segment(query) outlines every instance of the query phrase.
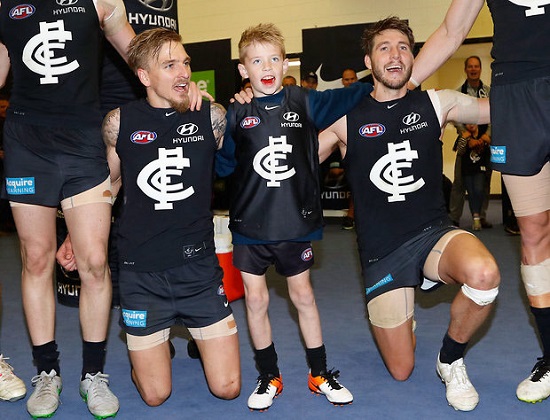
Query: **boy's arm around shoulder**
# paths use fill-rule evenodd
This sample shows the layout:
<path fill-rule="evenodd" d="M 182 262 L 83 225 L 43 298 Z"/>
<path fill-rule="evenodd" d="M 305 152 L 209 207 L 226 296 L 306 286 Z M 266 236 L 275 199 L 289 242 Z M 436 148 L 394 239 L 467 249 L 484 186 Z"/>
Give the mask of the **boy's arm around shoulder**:
<path fill-rule="evenodd" d="M 309 103 L 311 111 L 311 116 L 317 129 L 324 129 L 332 124 L 350 111 L 356 106 L 368 95 L 372 92 L 373 86 L 368 83 L 356 82 L 346 88 L 329 89 L 324 91 L 309 91 Z"/>

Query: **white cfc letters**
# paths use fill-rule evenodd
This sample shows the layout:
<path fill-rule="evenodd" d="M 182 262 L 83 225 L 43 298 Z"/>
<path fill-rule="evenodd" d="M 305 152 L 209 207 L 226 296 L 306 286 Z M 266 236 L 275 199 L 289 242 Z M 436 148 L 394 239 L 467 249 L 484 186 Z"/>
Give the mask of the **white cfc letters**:
<path fill-rule="evenodd" d="M 182 169 L 191 167 L 190 159 L 183 156 L 183 148 L 179 147 L 174 149 L 158 148 L 158 158 L 145 166 L 140 172 L 137 179 L 137 184 L 142 191 L 151 198 L 158 201 L 155 205 L 155 210 L 169 210 L 173 209 L 173 202 L 186 199 L 194 193 L 194 187 L 189 187 L 185 188 L 182 182 L 173 182 L 173 178 L 177 177 L 181 179 Z"/>
<path fill-rule="evenodd" d="M 538 15 L 545 14 L 545 8 L 540 6 L 544 6 L 550 4 L 550 0 L 507 0 L 516 5 L 525 7 L 529 8 L 525 12 L 526 17 L 534 16 Z"/>
<path fill-rule="evenodd" d="M 296 172 L 294 168 L 289 169 L 288 165 L 281 164 L 281 161 L 286 161 L 288 153 L 292 153 L 292 145 L 287 143 L 287 137 L 283 135 L 280 137 L 269 136 L 269 145 L 260 150 L 255 156 L 253 162 L 254 170 L 263 178 L 267 180 L 267 187 L 279 187 L 281 181 L 292 177 Z"/>
<path fill-rule="evenodd" d="M 64 50 L 66 41 L 72 41 L 72 33 L 69 31 L 65 31 L 63 19 L 52 23 L 40 22 L 40 32 L 32 37 L 27 43 L 23 51 L 23 61 L 31 71 L 43 76 L 40 80 L 40 84 L 58 84 L 58 78 L 57 76 L 67 74 L 77 69 L 80 66 L 77 60 L 69 62 L 67 56 L 55 57 L 55 50 Z"/>
<path fill-rule="evenodd" d="M 411 149 L 409 139 L 400 143 L 388 143 L 388 153 L 380 158 L 373 166 L 370 173 L 370 179 L 377 188 L 389 194 L 388 198 L 388 202 L 404 201 L 406 200 L 405 194 L 419 190 L 426 183 L 422 178 L 414 180 L 412 176 L 403 176 L 402 168 L 411 168 L 413 159 L 418 159 L 418 152 Z"/>

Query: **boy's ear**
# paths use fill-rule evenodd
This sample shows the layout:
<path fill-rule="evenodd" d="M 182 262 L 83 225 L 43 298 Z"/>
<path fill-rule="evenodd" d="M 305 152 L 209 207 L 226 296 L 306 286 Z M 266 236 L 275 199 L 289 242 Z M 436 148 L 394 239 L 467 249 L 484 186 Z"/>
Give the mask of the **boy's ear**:
<path fill-rule="evenodd" d="M 249 78 L 248 73 L 244 65 L 240 63 L 238 65 L 238 69 L 240 74 L 242 78 Z"/>
<path fill-rule="evenodd" d="M 288 58 L 285 58 L 283 62 L 283 75 L 285 75 L 287 73 L 289 65 L 289 61 Z"/>

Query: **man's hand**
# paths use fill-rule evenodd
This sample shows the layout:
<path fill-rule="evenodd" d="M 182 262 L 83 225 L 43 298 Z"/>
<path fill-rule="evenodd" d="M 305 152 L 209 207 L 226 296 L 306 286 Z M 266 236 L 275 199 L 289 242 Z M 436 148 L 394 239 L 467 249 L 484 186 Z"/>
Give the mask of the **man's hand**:
<path fill-rule="evenodd" d="M 64 270 L 69 271 L 73 271 L 77 270 L 77 266 L 75 257 L 73 251 L 72 247 L 72 243 L 68 234 L 66 238 L 61 245 L 56 253 L 56 259 L 58 263 L 62 266 Z"/>

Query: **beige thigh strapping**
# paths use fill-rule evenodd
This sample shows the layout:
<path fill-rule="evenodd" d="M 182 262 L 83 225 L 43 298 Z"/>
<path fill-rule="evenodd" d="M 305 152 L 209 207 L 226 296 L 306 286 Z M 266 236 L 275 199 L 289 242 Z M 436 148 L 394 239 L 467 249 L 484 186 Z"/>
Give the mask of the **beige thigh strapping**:
<path fill-rule="evenodd" d="M 112 199 L 110 177 L 109 177 L 100 184 L 90 189 L 83 192 L 67 198 L 61 201 L 61 206 L 63 210 L 69 209 L 86 204 L 97 203 L 112 203 Z"/>
<path fill-rule="evenodd" d="M 374 298 L 367 303 L 369 319 L 372 325 L 382 328 L 393 328 L 397 327 L 413 317 L 414 313 L 414 288 L 410 287 L 405 287 L 388 291 Z"/>
<path fill-rule="evenodd" d="M 433 281 L 442 281 L 438 273 L 438 269 L 439 263 L 441 256 L 449 242 L 456 236 L 460 234 L 468 234 L 472 235 L 471 233 L 460 229 L 455 229 L 443 235 L 435 245 L 430 252 L 425 262 L 423 269 L 423 273 L 426 278 Z"/>
<path fill-rule="evenodd" d="M 530 176 L 502 175 L 504 181 L 516 216 L 517 217 L 527 216 L 544 212 L 550 209 L 550 163 L 546 163 L 538 174 Z"/>

